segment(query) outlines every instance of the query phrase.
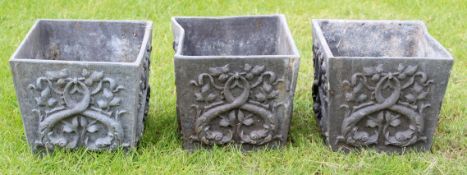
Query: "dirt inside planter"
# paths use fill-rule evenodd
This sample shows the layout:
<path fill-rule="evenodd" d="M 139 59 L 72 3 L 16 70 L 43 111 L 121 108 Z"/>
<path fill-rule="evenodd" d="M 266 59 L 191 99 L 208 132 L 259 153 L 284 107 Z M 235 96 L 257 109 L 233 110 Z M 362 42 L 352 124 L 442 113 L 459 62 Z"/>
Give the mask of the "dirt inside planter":
<path fill-rule="evenodd" d="M 132 62 L 136 60 L 142 44 L 146 25 L 144 22 L 139 23 L 135 22 L 112 22 L 90 21 L 49 21 L 45 20 L 39 22 L 34 29 L 18 54 L 17 58 L 28 59 L 56 60 L 79 61 L 110 62 Z"/>
<path fill-rule="evenodd" d="M 320 23 L 321 29 L 329 47 L 334 56 L 339 57 L 445 57 L 444 52 L 430 39 L 425 34 L 423 26 L 417 23 L 383 22 L 368 22 L 362 21 L 358 22 L 322 21 Z"/>
<path fill-rule="evenodd" d="M 282 26 L 279 17 L 256 17 L 252 18 L 177 18 L 176 20 L 186 32 L 181 54 L 187 56 L 223 56 L 227 55 L 234 56 L 263 55 L 289 55 L 293 54 L 292 48 L 290 43 L 287 39 L 287 35 L 284 26 Z"/>

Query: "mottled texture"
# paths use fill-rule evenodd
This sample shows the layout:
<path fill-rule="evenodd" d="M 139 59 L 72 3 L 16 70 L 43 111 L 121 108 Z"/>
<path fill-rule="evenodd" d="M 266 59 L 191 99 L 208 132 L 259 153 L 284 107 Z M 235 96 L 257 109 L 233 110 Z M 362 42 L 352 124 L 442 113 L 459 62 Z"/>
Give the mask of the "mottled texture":
<path fill-rule="evenodd" d="M 184 148 L 190 150 L 196 149 L 201 146 L 208 147 L 215 145 L 237 144 L 246 150 L 264 146 L 274 147 L 285 144 L 288 133 L 299 62 L 299 56 L 288 29 L 284 16 L 279 15 L 273 16 L 215 17 L 187 17 L 173 18 L 173 22 L 175 57 L 175 68 L 177 95 L 177 106 L 178 118 L 181 130 Z"/>
<path fill-rule="evenodd" d="M 151 37 L 152 23 L 143 21 L 78 21 L 56 20 L 38 20 L 17 50 L 10 61 L 14 77 L 15 86 L 28 142 L 33 151 L 52 150 L 57 147 L 72 149 L 82 147 L 92 150 L 100 150 L 135 147 L 141 135 L 144 126 L 143 121 L 147 109 L 149 60 L 151 49 Z"/>
<path fill-rule="evenodd" d="M 315 73 L 315 80 L 313 86 L 314 109 L 326 142 L 335 150 L 342 149 L 347 151 L 351 149 L 373 147 L 378 151 L 401 152 L 407 149 L 422 150 L 430 149 L 433 136 L 452 65 L 452 58 L 446 50 L 428 34 L 425 25 L 418 21 L 368 21 L 346 20 L 313 20 L 313 46 Z"/>

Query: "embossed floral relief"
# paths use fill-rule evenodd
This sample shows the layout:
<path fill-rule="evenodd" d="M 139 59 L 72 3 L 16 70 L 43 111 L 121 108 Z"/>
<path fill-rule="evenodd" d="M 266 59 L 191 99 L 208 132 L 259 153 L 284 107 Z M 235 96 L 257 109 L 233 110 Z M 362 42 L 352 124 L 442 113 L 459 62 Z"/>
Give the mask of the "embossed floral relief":
<path fill-rule="evenodd" d="M 278 78 L 276 74 L 271 71 L 267 71 L 265 66 L 261 65 L 254 65 L 246 64 L 238 70 L 233 70 L 229 64 L 219 67 L 213 67 L 209 68 L 209 73 L 203 73 L 189 83 L 195 87 L 194 96 L 197 102 L 192 107 L 196 119 L 195 124 L 195 134 L 191 139 L 210 145 L 214 144 L 243 143 L 260 145 L 282 137 L 276 133 L 278 126 L 277 108 L 283 104 L 276 101 L 280 94 L 276 86 L 284 80 Z"/>
<path fill-rule="evenodd" d="M 322 132 L 325 136 L 327 143 L 328 141 L 328 133 L 326 123 L 328 119 L 327 118 L 328 98 L 328 92 L 329 88 L 327 83 L 328 79 L 327 74 L 327 65 L 322 48 L 317 43 L 313 43 L 313 62 L 315 71 L 313 85 L 312 90 L 312 94 L 314 105 L 313 103 L 313 108 L 315 115 L 318 120 Z"/>
<path fill-rule="evenodd" d="M 52 150 L 54 146 L 69 148 L 76 148 L 80 145 L 92 150 L 98 150 L 104 148 L 113 148 L 121 144 L 123 137 L 123 130 L 118 118 L 128 111 L 118 109 L 122 100 L 117 94 L 125 88 L 113 79 L 105 76 L 103 71 L 89 71 L 84 68 L 79 76 L 74 76 L 66 69 L 58 71 L 47 71 L 44 76 L 37 78 L 35 82 L 28 86 L 32 90 L 37 107 L 32 111 L 39 117 L 39 138 L 35 143 L 37 147 L 45 147 Z"/>
<path fill-rule="evenodd" d="M 424 135 L 424 119 L 423 117 L 425 109 L 430 106 L 426 99 L 430 92 L 430 87 L 433 81 L 428 79 L 427 75 L 419 69 L 417 65 L 408 65 L 400 64 L 395 71 L 385 71 L 382 64 L 372 67 L 364 67 L 362 72 L 353 74 L 350 80 L 343 81 L 342 86 L 345 91 L 345 99 L 346 103 L 341 106 L 346 112 L 342 125 L 341 134 L 338 138 L 338 142 L 344 142 L 353 146 L 358 146 L 383 145 L 390 146 L 405 147 L 427 139 Z"/>

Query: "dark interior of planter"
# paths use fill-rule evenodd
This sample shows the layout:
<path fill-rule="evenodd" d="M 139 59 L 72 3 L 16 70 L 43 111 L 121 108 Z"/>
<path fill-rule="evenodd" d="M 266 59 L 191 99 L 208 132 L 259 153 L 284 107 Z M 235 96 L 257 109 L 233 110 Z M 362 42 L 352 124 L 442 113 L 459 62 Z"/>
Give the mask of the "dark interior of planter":
<path fill-rule="evenodd" d="M 355 22 L 333 21 L 322 21 L 320 24 L 321 29 L 330 49 L 334 56 L 341 57 L 434 57 L 442 55 L 443 51 L 427 38 L 422 25 L 417 23 L 383 22 Z"/>
<path fill-rule="evenodd" d="M 146 25 L 144 22 L 139 23 L 135 22 L 109 22 L 87 21 L 40 21 L 18 53 L 17 58 L 52 60 L 84 61 L 107 62 L 132 62 L 136 60 L 142 44 Z"/>
<path fill-rule="evenodd" d="M 239 18 L 177 18 L 176 20 L 185 31 L 185 37 L 181 55 L 190 56 L 222 56 L 226 55 L 235 56 L 262 55 L 288 55 L 293 54 L 291 44 L 288 40 L 285 30 L 285 26 L 282 26 L 279 17 L 241 17 Z"/>

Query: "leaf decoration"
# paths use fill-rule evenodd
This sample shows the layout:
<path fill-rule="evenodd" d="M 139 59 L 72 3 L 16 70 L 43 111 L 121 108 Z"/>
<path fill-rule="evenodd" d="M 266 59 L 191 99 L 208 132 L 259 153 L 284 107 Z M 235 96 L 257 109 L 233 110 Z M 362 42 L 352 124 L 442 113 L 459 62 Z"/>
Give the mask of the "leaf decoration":
<path fill-rule="evenodd" d="M 201 93 L 195 93 L 194 96 L 195 94 L 196 101 L 203 101 L 203 97 L 202 97 Z"/>
<path fill-rule="evenodd" d="M 379 73 L 383 72 L 383 64 L 379 64 L 376 68 L 377 69 L 375 69 L 377 73 Z"/>
<path fill-rule="evenodd" d="M 380 79 L 380 75 L 379 74 L 375 74 L 370 78 L 374 81 L 378 81 Z"/>
<path fill-rule="evenodd" d="M 113 139 L 114 138 L 108 137 L 103 137 L 105 138 L 100 138 L 96 139 L 95 144 L 96 146 L 100 148 L 103 147 L 110 145 Z"/>
<path fill-rule="evenodd" d="M 221 73 L 218 79 L 219 81 L 224 82 L 230 77 L 228 75 L 223 73 L 222 75 Z"/>
<path fill-rule="evenodd" d="M 418 67 L 417 65 L 413 66 L 410 65 L 408 66 L 407 67 L 404 71 L 403 73 L 407 74 L 408 75 L 413 75 L 416 71 Z"/>
<path fill-rule="evenodd" d="M 405 79 L 407 77 L 405 73 L 400 73 L 398 76 L 399 79 Z"/>
<path fill-rule="evenodd" d="M 210 89 L 210 85 L 211 84 L 207 83 L 203 85 L 201 89 L 201 93 L 205 93 Z"/>
<path fill-rule="evenodd" d="M 60 86 L 62 86 L 66 84 L 66 83 L 65 79 L 61 78 L 57 80 L 56 84 Z"/>
<path fill-rule="evenodd" d="M 412 130 L 404 130 L 406 131 L 402 131 L 396 132 L 395 137 L 398 141 L 405 141 L 410 139 L 414 133 Z"/>
<path fill-rule="evenodd" d="M 404 69 L 406 67 L 401 64 L 399 64 L 397 70 L 400 72 L 402 72 Z"/>
<path fill-rule="evenodd" d="M 414 102 L 416 99 L 416 97 L 412 94 L 409 93 L 404 96 L 409 102 Z"/>
<path fill-rule="evenodd" d="M 268 93 L 271 92 L 272 88 L 272 87 L 269 83 L 265 82 L 264 82 L 262 87 L 264 91 Z"/>
<path fill-rule="evenodd" d="M 395 127 L 399 126 L 401 122 L 400 119 L 394 119 L 392 120 L 391 120 L 389 124 L 391 125 L 389 126 Z"/>
<path fill-rule="evenodd" d="M 247 64 L 245 64 L 244 69 L 246 71 L 250 71 L 252 67 L 251 65 Z"/>
<path fill-rule="evenodd" d="M 209 71 L 212 76 L 219 76 L 222 72 L 222 71 L 219 67 L 215 67 L 213 68 L 209 68 Z"/>
<path fill-rule="evenodd" d="M 365 94 L 360 94 L 357 99 L 358 102 L 362 102 L 366 100 L 367 99 L 367 95 Z"/>
<path fill-rule="evenodd" d="M 114 98 L 110 101 L 109 106 L 116 106 L 120 104 L 121 100 L 120 98 L 116 97 Z"/>
<path fill-rule="evenodd" d="M 368 120 L 367 121 L 366 126 L 371 127 L 369 128 L 373 128 L 377 126 L 378 125 L 374 120 L 370 119 Z"/>
<path fill-rule="evenodd" d="M 63 131 L 66 133 L 71 133 L 77 131 L 78 125 L 78 121 L 77 117 L 74 117 L 71 122 L 72 123 L 65 121 L 63 121 L 64 125 L 63 126 Z"/>
<path fill-rule="evenodd" d="M 266 97 L 263 93 L 259 92 L 254 96 L 256 97 L 257 101 L 262 102 L 264 102 L 266 99 Z"/>
<path fill-rule="evenodd" d="M 243 110 L 238 110 L 238 112 L 237 116 L 239 121 L 241 121 L 245 120 L 245 116 L 243 112 L 241 111 Z"/>
<path fill-rule="evenodd" d="M 243 119 L 242 123 L 247 126 L 251 126 L 254 122 L 253 118 L 248 118 L 244 120 Z"/>
<path fill-rule="evenodd" d="M 256 65 L 256 67 L 255 65 L 251 71 L 252 74 L 257 75 L 258 75 L 264 71 L 265 67 L 264 65 Z"/>
<path fill-rule="evenodd" d="M 41 97 L 44 98 L 51 96 L 50 95 L 50 88 L 49 87 L 45 88 L 45 89 L 41 91 Z"/>
<path fill-rule="evenodd" d="M 252 73 L 248 72 L 245 76 L 248 80 L 250 80 L 254 78 L 254 75 Z"/>
<path fill-rule="evenodd" d="M 352 93 L 345 93 L 345 100 L 348 101 L 353 101 L 354 99 L 354 94 Z"/>
<path fill-rule="evenodd" d="M 63 147 L 67 145 L 67 140 L 65 138 L 61 137 L 57 138 L 51 137 L 49 137 L 51 143 L 55 145 L 59 145 L 59 146 Z"/>
<path fill-rule="evenodd" d="M 93 81 L 97 81 L 102 79 L 104 75 L 103 71 L 96 71 L 92 73 L 89 78 Z"/>
<path fill-rule="evenodd" d="M 271 99 L 275 98 L 279 96 L 279 91 L 277 90 L 275 90 L 271 92 L 268 96 L 269 99 Z"/>
<path fill-rule="evenodd" d="M 255 130 L 250 133 L 250 138 L 255 140 L 266 137 L 268 132 L 267 130 L 263 129 L 258 129 L 260 130 Z"/>
<path fill-rule="evenodd" d="M 376 69 L 373 67 L 364 67 L 363 70 L 365 74 L 366 75 L 370 76 L 376 73 Z"/>
<path fill-rule="evenodd" d="M 413 91 L 417 93 L 420 93 L 423 89 L 423 87 L 418 83 L 414 83 L 412 87 Z"/>
<path fill-rule="evenodd" d="M 57 104 L 57 100 L 54 98 L 49 98 L 49 100 L 47 102 L 48 106 L 55 106 Z"/>
<path fill-rule="evenodd" d="M 209 72 L 210 72 L 212 76 L 218 76 L 229 71 L 229 66 L 228 64 L 222 67 L 215 67 L 209 68 Z"/>
<path fill-rule="evenodd" d="M 420 93 L 417 97 L 418 101 L 419 100 L 426 98 L 428 94 L 428 91 L 424 91 Z"/>
<path fill-rule="evenodd" d="M 84 83 L 88 86 L 92 86 L 93 82 L 92 79 L 88 79 L 90 78 L 86 79 L 85 79 Z"/>
<path fill-rule="evenodd" d="M 223 127 L 227 127 L 230 126 L 230 120 L 224 116 L 223 116 L 219 122 L 219 125 Z"/>
<path fill-rule="evenodd" d="M 45 105 L 44 101 L 42 97 L 35 97 L 35 102 L 36 100 L 37 105 L 41 106 Z"/>
<path fill-rule="evenodd" d="M 84 127 L 88 125 L 88 122 L 86 118 L 84 117 L 79 117 L 79 123 L 81 127 Z M 95 124 L 95 121 L 94 122 Z"/>
<path fill-rule="evenodd" d="M 215 93 L 211 93 L 206 97 L 206 101 L 210 102 L 216 99 L 217 95 Z"/>
<path fill-rule="evenodd" d="M 95 124 L 88 126 L 86 130 L 88 131 L 86 132 L 93 133 L 94 133 L 98 131 L 98 126 Z"/>
<path fill-rule="evenodd" d="M 63 127 L 63 131 L 66 133 L 72 133 L 74 131 L 70 125 L 64 125 Z"/>
<path fill-rule="evenodd" d="M 46 77 L 52 80 L 57 80 L 55 79 L 63 78 L 67 76 L 68 76 L 68 74 L 66 69 L 63 69 L 59 71 L 46 71 L 45 74 Z"/>
<path fill-rule="evenodd" d="M 121 90 L 122 90 L 126 89 L 123 87 L 125 86 L 119 85 L 113 90 L 111 91 L 115 93 L 117 92 Z"/>
<path fill-rule="evenodd" d="M 83 69 L 82 72 L 82 76 L 87 77 L 89 75 L 89 71 L 87 69 Z"/>
<path fill-rule="evenodd" d="M 100 99 L 98 100 L 97 101 L 97 105 L 100 106 L 98 107 L 103 109 L 108 107 L 108 102 L 106 100 Z"/>
<path fill-rule="evenodd" d="M 103 91 L 103 96 L 108 99 L 111 99 L 113 97 L 113 93 L 109 90 L 106 88 L 104 88 Z"/>

